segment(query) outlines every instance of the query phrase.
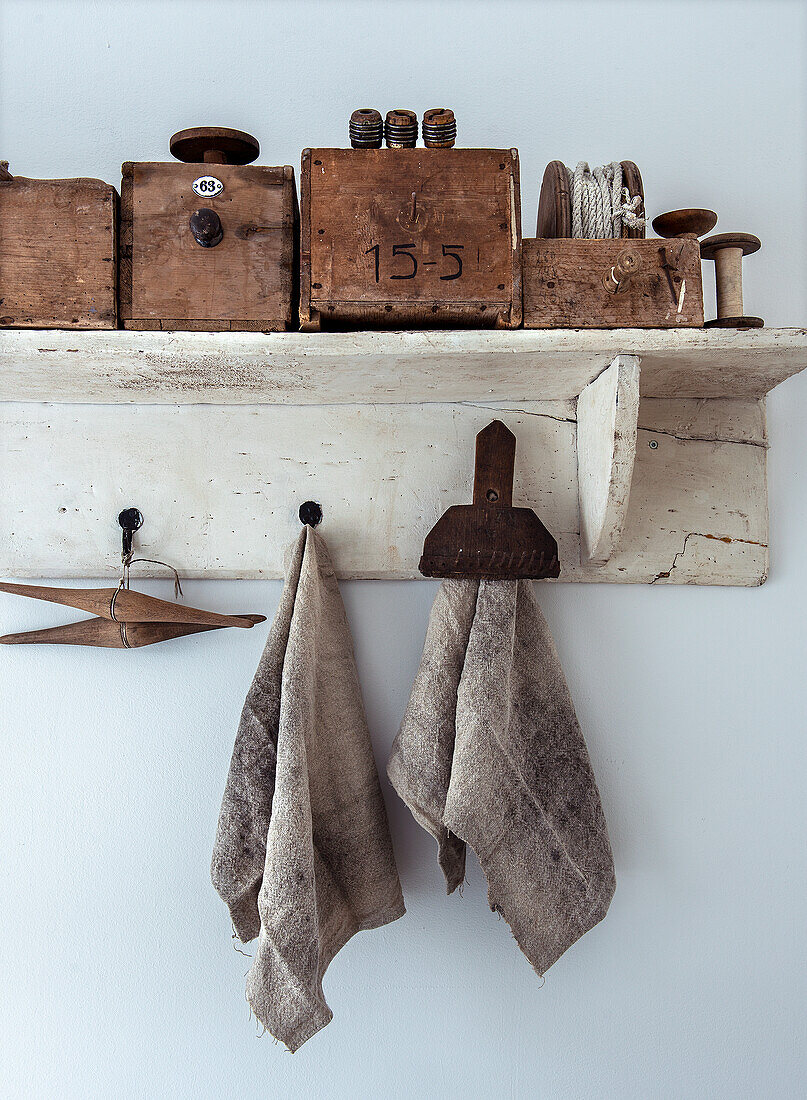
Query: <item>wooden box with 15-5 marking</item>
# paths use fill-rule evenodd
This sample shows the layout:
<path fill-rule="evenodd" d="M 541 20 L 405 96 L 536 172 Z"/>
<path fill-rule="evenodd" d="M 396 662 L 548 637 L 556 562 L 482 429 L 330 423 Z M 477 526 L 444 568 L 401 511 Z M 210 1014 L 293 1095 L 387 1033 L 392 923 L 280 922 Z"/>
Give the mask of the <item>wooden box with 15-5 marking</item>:
<path fill-rule="evenodd" d="M 514 150 L 434 148 L 391 148 L 387 149 L 305 149 L 302 156 L 301 189 L 300 321 L 302 330 L 336 327 L 386 328 L 441 327 L 517 328 L 521 322 L 521 242 L 518 151 Z"/>

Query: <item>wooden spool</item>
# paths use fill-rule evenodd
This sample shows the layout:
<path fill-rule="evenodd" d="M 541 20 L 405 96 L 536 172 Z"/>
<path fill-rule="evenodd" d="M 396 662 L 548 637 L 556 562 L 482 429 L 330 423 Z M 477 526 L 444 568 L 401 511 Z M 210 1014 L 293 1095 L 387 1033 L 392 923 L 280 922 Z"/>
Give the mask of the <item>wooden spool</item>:
<path fill-rule="evenodd" d="M 539 199 L 536 238 L 572 238 L 572 228 L 571 192 L 567 168 L 562 161 L 556 160 L 548 164 L 544 174 Z M 622 161 L 623 181 L 631 196 L 640 195 L 642 199 L 642 208 L 644 208 L 644 195 L 642 179 L 637 165 L 631 161 Z M 643 239 L 645 235 L 645 228 L 629 228 L 623 223 L 621 237 L 631 239 Z"/>
<path fill-rule="evenodd" d="M 249 164 L 256 160 L 260 152 L 259 142 L 251 135 L 236 129 L 217 127 L 195 127 L 182 130 L 173 135 L 169 144 L 170 152 L 177 160 L 187 163 L 196 163 L 242 165 Z"/>
<path fill-rule="evenodd" d="M 666 212 L 653 219 L 652 227 L 659 237 L 681 239 L 696 239 L 711 230 L 717 222 L 717 214 L 712 210 L 700 208 L 685 208 Z"/>
<path fill-rule="evenodd" d="M 717 301 L 717 318 L 706 322 L 705 327 L 756 328 L 765 326 L 762 318 L 743 315 L 742 258 L 759 250 L 762 244 L 756 236 L 746 233 L 722 233 L 706 238 L 701 244 L 701 258 L 715 261 L 715 274 Z"/>

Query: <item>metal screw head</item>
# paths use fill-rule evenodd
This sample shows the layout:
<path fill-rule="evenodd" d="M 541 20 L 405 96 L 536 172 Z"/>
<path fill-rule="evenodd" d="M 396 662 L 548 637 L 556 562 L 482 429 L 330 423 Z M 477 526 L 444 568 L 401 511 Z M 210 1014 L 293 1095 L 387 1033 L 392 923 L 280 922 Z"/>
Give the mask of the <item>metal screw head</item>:
<path fill-rule="evenodd" d="M 658 441 L 654 439 L 651 439 L 648 444 L 650 449 L 654 450 L 658 448 Z"/>

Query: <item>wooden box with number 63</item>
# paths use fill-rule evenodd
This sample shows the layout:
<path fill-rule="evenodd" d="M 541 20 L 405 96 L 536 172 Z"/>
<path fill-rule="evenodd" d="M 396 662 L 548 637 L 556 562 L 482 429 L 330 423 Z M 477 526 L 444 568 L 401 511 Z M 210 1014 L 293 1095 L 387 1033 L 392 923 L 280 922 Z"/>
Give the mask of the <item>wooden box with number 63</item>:
<path fill-rule="evenodd" d="M 282 330 L 296 326 L 296 240 L 299 223 L 293 168 L 252 166 L 259 152 L 258 142 L 247 133 L 223 128 L 195 128 L 173 135 L 169 149 L 180 163 L 124 163 L 121 192 L 120 269 L 120 311 L 123 327 L 135 329 Z"/>
<path fill-rule="evenodd" d="M 302 155 L 301 186 L 300 322 L 302 330 L 336 327 L 370 328 L 455 327 L 517 328 L 522 316 L 519 166 L 517 150 L 434 148 L 348 149 L 305 149 Z"/>

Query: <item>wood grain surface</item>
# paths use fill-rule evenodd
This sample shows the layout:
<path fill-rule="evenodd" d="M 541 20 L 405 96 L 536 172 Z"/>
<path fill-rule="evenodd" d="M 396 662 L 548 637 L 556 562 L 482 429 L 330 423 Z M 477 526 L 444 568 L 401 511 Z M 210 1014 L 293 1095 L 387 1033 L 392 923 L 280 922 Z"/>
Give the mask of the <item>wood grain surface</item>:
<path fill-rule="evenodd" d="M 518 327 L 521 319 L 519 170 L 516 150 L 428 149 L 305 149 L 302 160 L 301 325 L 306 328 L 336 324 L 384 328 L 429 327 L 452 324 L 476 327 Z"/>
<path fill-rule="evenodd" d="M 669 328 L 701 327 L 704 319 L 700 252 L 697 240 L 673 240 L 653 239 L 582 240 L 569 239 L 524 239 L 523 244 L 524 328 L 624 328 L 628 327 Z M 626 251 L 638 259 L 639 271 L 614 294 L 603 286 L 603 277 Z M 681 309 L 673 298 L 664 269 L 662 250 L 674 267 L 673 278 Z M 686 283 L 682 300 L 679 294 L 682 280 Z"/>
<path fill-rule="evenodd" d="M 117 192 L 110 185 L 94 179 L 37 180 L 17 176 L 0 182 L 0 327 L 31 328 L 106 329 L 117 327 Z"/>
<path fill-rule="evenodd" d="M 123 165 L 121 212 L 121 314 L 125 328 L 233 330 L 244 329 L 275 331 L 291 327 L 294 319 L 297 201 L 292 168 L 221 165 L 141 163 Z M 224 234 L 220 244 L 209 248 L 200 247 L 190 229 L 189 218 L 200 207 L 212 208 L 220 217 Z M 219 196 L 202 198 L 192 191 L 193 181 L 201 175 L 213 175 L 225 185 Z"/>

